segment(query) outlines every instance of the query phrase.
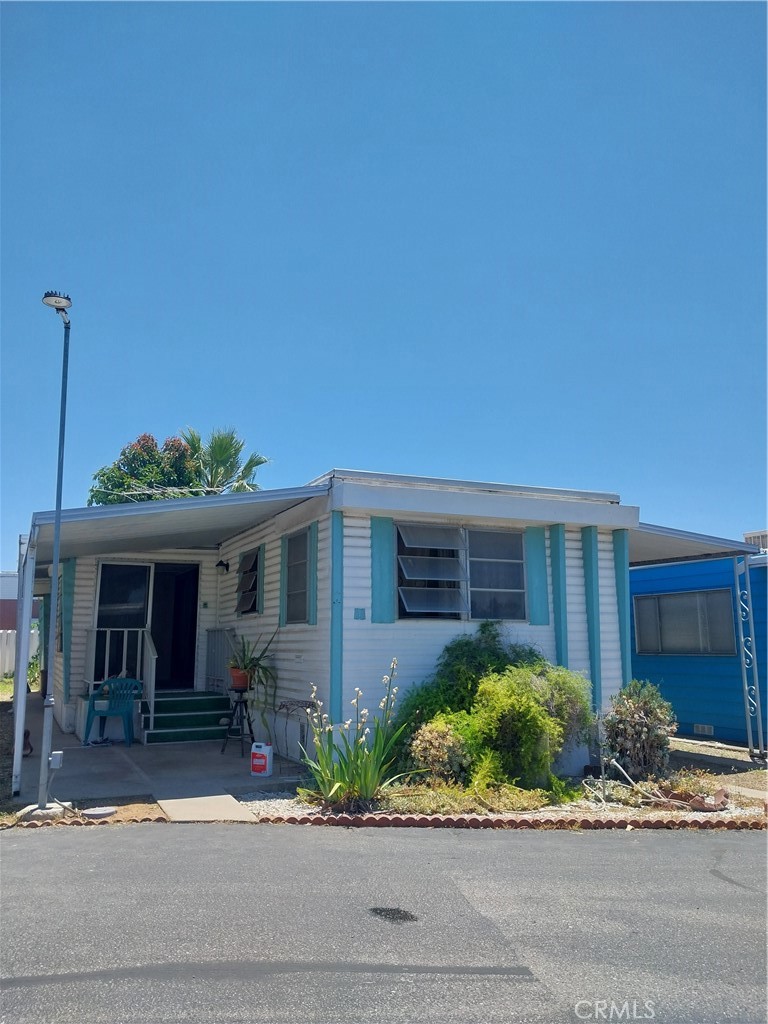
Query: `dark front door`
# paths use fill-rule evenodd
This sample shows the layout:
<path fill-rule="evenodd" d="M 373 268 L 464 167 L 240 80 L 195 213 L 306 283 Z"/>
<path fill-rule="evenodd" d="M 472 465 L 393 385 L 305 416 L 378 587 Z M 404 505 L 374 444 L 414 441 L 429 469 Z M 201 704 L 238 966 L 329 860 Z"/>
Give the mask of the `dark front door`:
<path fill-rule="evenodd" d="M 156 675 L 156 689 L 192 689 L 194 685 L 195 657 L 196 645 L 199 566 L 186 563 L 155 563 L 152 599 L 151 632 L 157 652 Z"/>

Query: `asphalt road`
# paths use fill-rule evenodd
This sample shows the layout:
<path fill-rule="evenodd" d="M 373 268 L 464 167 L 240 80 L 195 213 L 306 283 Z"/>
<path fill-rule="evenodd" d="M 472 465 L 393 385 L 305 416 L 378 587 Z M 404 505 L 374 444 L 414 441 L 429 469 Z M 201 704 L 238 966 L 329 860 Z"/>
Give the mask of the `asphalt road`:
<path fill-rule="evenodd" d="M 548 1022 L 653 1020 L 667 1024 L 765 1021 L 765 835 L 760 833 L 634 832 L 519 832 L 353 829 L 234 825 L 145 825 L 79 829 L 12 830 L 1 835 L 3 1024 L 205 1022 L 210 1024 L 292 1022 L 457 1022 Z"/>

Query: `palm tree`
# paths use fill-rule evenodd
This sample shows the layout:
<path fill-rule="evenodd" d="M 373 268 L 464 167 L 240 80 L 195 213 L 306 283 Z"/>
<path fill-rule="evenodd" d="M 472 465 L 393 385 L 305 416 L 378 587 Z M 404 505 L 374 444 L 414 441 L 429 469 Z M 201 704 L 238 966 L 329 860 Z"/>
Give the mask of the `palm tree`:
<path fill-rule="evenodd" d="M 260 488 L 254 479 L 257 468 L 269 461 L 266 457 L 254 452 L 243 462 L 244 441 L 239 438 L 235 430 L 229 428 L 212 430 L 207 442 L 203 442 L 200 433 L 191 428 L 181 432 L 181 437 L 190 448 L 192 459 L 197 469 L 199 485 L 205 493 L 216 494 L 228 492 L 256 491 Z"/>

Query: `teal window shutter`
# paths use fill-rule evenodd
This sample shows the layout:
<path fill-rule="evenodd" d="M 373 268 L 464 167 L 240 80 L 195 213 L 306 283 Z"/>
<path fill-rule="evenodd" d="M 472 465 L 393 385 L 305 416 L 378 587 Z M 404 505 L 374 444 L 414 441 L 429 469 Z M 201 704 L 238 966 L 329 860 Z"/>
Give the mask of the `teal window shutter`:
<path fill-rule="evenodd" d="M 287 622 L 287 537 L 281 537 L 280 570 L 279 619 L 279 626 L 284 627 Z"/>
<path fill-rule="evenodd" d="M 545 527 L 526 527 L 524 537 L 526 565 L 526 584 L 529 622 L 533 625 L 549 625 L 549 610 Z"/>
<path fill-rule="evenodd" d="M 390 623 L 396 620 L 395 534 L 394 521 L 390 518 L 372 516 L 370 521 L 371 535 L 371 621 L 375 623 Z"/>
<path fill-rule="evenodd" d="M 317 574 L 318 552 L 318 524 L 315 520 L 308 528 L 308 552 L 307 581 L 307 624 L 312 625 L 317 625 Z"/>

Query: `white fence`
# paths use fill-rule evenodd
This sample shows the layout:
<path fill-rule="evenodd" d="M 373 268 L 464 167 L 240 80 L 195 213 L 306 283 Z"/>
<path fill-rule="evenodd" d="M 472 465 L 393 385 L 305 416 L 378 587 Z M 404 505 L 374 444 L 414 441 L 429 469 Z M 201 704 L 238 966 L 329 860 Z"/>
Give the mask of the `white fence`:
<path fill-rule="evenodd" d="M 8 675 L 13 673 L 15 668 L 16 638 L 16 630 L 0 630 L 0 677 Z M 39 645 L 39 638 L 38 631 L 34 629 L 30 631 L 30 648 L 29 652 L 30 658 L 37 652 Z"/>

